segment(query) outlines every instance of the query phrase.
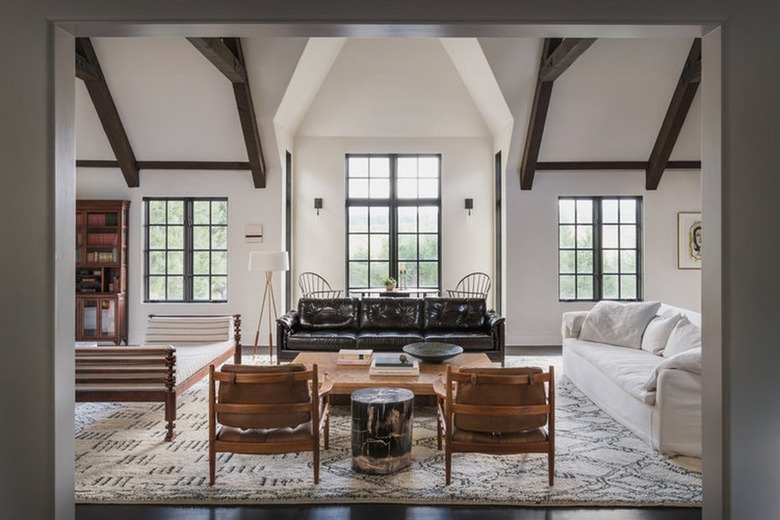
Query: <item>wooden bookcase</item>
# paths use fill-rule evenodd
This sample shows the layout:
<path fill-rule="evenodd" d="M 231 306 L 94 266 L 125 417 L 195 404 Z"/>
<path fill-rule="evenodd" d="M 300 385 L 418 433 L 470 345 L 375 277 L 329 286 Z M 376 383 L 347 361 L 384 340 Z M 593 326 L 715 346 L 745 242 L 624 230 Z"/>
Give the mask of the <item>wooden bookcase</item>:
<path fill-rule="evenodd" d="M 76 200 L 76 270 L 75 274 L 76 302 L 76 341 L 112 342 L 116 344 L 127 343 L 127 281 L 128 229 L 127 224 L 129 200 Z"/>

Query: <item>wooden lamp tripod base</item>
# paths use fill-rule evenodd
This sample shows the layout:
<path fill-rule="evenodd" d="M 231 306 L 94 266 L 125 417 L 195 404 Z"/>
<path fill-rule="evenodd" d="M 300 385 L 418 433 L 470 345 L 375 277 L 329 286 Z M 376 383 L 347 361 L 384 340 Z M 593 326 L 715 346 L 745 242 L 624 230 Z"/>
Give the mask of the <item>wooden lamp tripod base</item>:
<path fill-rule="evenodd" d="M 266 271 L 266 276 L 265 287 L 263 293 L 260 313 L 254 343 L 253 356 L 257 355 L 260 331 L 264 312 L 266 309 L 266 303 L 268 303 L 267 311 L 268 331 L 269 361 L 273 361 L 273 343 L 272 312 L 274 321 L 278 316 L 272 282 L 273 271 Z"/>

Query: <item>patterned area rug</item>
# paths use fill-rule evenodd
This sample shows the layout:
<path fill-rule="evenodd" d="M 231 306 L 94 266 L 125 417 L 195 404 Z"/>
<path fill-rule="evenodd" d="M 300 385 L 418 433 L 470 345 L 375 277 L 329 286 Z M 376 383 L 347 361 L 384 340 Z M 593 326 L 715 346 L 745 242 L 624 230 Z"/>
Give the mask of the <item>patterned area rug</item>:
<path fill-rule="evenodd" d="M 76 407 L 76 503 L 258 504 L 331 503 L 357 502 L 470 505 L 574 506 L 701 506 L 702 488 L 698 459 L 663 457 L 600 410 L 563 377 L 557 383 L 556 459 L 555 486 L 548 487 L 546 454 L 498 456 L 478 454 L 453 454 L 452 486 L 444 486 L 444 453 L 436 449 L 435 409 L 419 408 L 414 411 L 412 466 L 390 476 L 363 475 L 351 470 L 350 415 L 348 406 L 335 406 L 332 412 L 330 450 L 322 451 L 320 485 L 314 485 L 311 453 L 257 456 L 218 454 L 216 485 L 208 486 L 207 385 L 204 380 L 178 399 L 177 439 L 165 443 L 162 404 L 129 403 L 85 403 Z M 560 358 L 523 358 L 522 365 L 559 365 Z M 268 362 L 258 355 L 257 364 Z M 508 365 L 520 363 L 509 358 Z"/>

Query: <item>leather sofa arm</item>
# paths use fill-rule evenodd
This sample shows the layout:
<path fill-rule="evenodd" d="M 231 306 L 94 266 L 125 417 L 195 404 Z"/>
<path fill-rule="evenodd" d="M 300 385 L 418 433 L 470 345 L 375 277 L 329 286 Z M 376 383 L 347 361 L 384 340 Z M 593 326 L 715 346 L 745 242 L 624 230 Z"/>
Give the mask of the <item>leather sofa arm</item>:
<path fill-rule="evenodd" d="M 486 313 L 487 323 L 488 327 L 492 329 L 497 326 L 504 323 L 506 321 L 505 317 L 498 314 L 493 310 L 488 310 Z"/>
<path fill-rule="evenodd" d="M 277 323 L 281 328 L 285 329 L 288 333 L 293 331 L 299 322 L 298 313 L 296 310 L 291 310 L 286 313 L 277 319 Z"/>

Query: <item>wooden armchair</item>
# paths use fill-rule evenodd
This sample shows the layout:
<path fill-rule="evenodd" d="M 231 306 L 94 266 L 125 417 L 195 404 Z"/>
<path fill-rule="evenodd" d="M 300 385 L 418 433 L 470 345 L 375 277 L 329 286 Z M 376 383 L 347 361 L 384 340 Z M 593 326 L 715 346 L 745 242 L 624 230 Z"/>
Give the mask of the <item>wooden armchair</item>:
<path fill-rule="evenodd" d="M 341 296 L 341 290 L 336 290 L 332 289 L 329 283 L 323 277 L 316 273 L 310 272 L 304 272 L 299 275 L 298 284 L 304 298 L 337 298 Z"/>
<path fill-rule="evenodd" d="M 451 461 L 453 452 L 474 452 L 496 454 L 536 453 L 548 453 L 548 479 L 551 486 L 554 482 L 555 433 L 554 426 L 555 407 L 554 368 L 550 365 L 548 373 L 537 367 L 513 368 L 468 368 L 453 372 L 448 365 L 445 378 L 437 380 L 434 386 L 437 396 L 439 418 L 437 427 L 438 439 L 438 448 L 442 449 L 442 437 L 445 445 L 445 476 L 447 485 L 451 484 Z"/>
<path fill-rule="evenodd" d="M 224 365 L 219 372 L 211 364 L 209 382 L 209 457 L 210 485 L 215 484 L 216 452 L 227 452 L 249 454 L 271 454 L 306 451 L 313 451 L 314 483 L 319 483 L 320 453 L 320 436 L 323 436 L 325 449 L 329 448 L 329 394 L 333 383 L 327 375 L 322 384 L 318 384 L 317 364 L 308 371 L 302 363 L 276 366 Z"/>

